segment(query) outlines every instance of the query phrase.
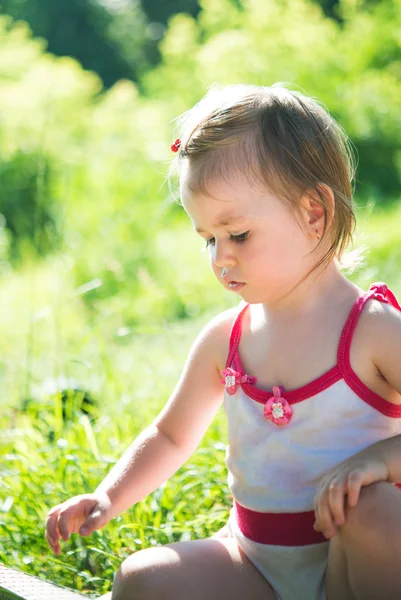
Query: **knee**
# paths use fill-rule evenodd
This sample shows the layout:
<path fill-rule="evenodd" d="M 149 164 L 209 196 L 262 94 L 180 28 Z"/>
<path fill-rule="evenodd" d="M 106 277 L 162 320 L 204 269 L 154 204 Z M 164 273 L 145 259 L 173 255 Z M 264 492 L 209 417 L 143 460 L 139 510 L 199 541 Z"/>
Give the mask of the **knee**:
<path fill-rule="evenodd" d="M 150 562 L 147 558 L 147 550 L 141 550 L 125 559 L 121 565 L 115 576 L 112 589 L 112 600 L 148 600 L 156 598 L 155 594 L 152 597 L 151 584 L 151 571 Z"/>
<path fill-rule="evenodd" d="M 163 593 L 163 598 L 167 598 L 167 594 L 168 586 L 165 587 L 168 577 L 169 572 L 174 568 L 176 560 L 171 551 L 169 552 L 168 548 L 154 547 L 138 551 L 124 560 L 116 574 L 113 584 L 112 593 L 112 600 L 158 600 Z"/>
<path fill-rule="evenodd" d="M 345 522 L 343 526 L 339 528 L 340 537 L 357 537 L 361 539 L 361 534 L 365 537 L 367 532 L 374 534 L 379 531 L 383 533 L 387 529 L 390 524 L 391 507 L 397 504 L 397 514 L 401 506 L 401 495 L 398 489 L 390 483 L 382 481 L 365 486 L 361 489 L 357 505 L 353 507 L 347 506 L 347 499 L 345 499 Z"/>

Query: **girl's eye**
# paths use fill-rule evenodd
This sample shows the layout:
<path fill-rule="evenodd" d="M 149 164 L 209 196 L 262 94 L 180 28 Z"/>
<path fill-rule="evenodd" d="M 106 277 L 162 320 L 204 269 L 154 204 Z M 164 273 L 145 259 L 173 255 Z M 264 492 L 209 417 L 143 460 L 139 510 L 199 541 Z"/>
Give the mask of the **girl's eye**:
<path fill-rule="evenodd" d="M 242 234 L 234 235 L 231 234 L 229 240 L 232 242 L 238 243 L 242 243 L 246 241 L 248 237 L 249 233 L 249 231 L 243 233 Z M 209 240 L 206 240 L 206 244 L 205 248 L 206 248 L 210 245 L 214 245 L 214 238 L 210 238 Z"/>

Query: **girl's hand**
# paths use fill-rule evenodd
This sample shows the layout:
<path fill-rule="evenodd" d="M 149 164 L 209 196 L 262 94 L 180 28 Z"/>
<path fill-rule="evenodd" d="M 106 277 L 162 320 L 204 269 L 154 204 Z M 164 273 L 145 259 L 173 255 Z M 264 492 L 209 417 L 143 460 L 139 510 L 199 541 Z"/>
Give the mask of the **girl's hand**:
<path fill-rule="evenodd" d="M 105 493 L 99 494 L 85 494 L 74 497 L 52 508 L 49 512 L 46 521 L 46 538 L 49 545 L 53 552 L 56 556 L 61 553 L 60 538 L 67 541 L 72 533 L 79 533 L 84 536 L 88 536 L 94 531 L 101 528 L 110 521 L 112 517 L 111 508 L 111 502 L 109 496 Z"/>
<path fill-rule="evenodd" d="M 348 506 L 353 508 L 357 504 L 361 488 L 375 482 L 388 480 L 389 475 L 387 466 L 381 459 L 366 450 L 350 457 L 329 471 L 322 479 L 315 497 L 314 505 L 315 509 L 315 520 L 314 529 L 323 533 L 325 537 L 329 539 L 335 535 L 337 527 L 345 524 L 345 496 L 348 495 Z"/>

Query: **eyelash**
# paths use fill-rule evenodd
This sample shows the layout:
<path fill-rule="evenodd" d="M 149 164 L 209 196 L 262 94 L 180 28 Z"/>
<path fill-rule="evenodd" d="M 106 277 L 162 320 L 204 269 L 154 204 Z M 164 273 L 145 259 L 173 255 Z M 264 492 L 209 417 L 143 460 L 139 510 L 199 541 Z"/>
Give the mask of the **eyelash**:
<path fill-rule="evenodd" d="M 248 231 L 238 235 L 230 235 L 230 241 L 236 243 L 243 243 L 248 239 L 249 231 Z M 208 240 L 206 240 L 206 244 L 205 248 L 206 248 L 211 244 L 213 239 L 215 238 L 211 238 Z"/>

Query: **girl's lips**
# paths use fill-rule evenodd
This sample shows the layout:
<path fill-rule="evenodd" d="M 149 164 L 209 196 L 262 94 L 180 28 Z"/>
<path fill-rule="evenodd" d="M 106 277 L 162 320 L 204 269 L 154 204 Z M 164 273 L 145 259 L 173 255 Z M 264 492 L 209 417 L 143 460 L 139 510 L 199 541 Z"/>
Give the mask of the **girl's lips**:
<path fill-rule="evenodd" d="M 240 282 L 231 281 L 228 285 L 229 285 L 229 288 L 235 291 L 239 291 L 245 284 L 246 283 Z"/>

